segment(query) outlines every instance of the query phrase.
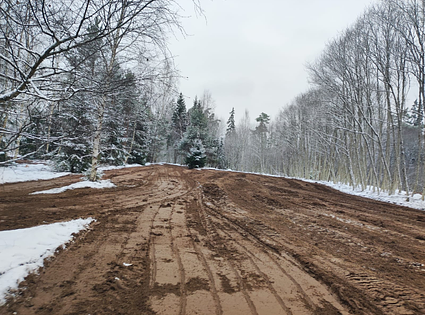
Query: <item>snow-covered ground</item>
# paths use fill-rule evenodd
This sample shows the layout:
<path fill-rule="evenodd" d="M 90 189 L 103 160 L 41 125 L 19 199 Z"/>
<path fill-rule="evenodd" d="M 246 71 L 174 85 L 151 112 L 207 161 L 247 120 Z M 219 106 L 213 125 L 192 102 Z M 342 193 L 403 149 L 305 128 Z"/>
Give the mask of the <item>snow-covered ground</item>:
<path fill-rule="evenodd" d="M 32 164 L 15 164 L 12 166 L 4 167 L 0 167 L 0 184 L 18 182 L 52 179 L 72 174 L 68 172 L 54 172 L 51 166 L 50 166 L 44 162 Z M 142 166 L 138 164 L 131 164 L 133 165 L 117 166 L 103 166 L 98 169 L 100 173 L 109 170 Z M 80 187 L 69 188 L 71 189 L 80 188 Z M 106 186 L 101 188 L 107 188 Z"/>
<path fill-rule="evenodd" d="M 114 184 L 109 180 L 101 180 L 97 182 L 86 181 L 78 182 L 67 186 L 41 191 L 39 191 L 31 193 L 32 195 L 39 194 L 56 194 L 61 193 L 67 190 L 69 190 L 81 188 L 94 188 L 98 189 L 107 188 L 112 188 L 117 186 Z"/>
<path fill-rule="evenodd" d="M 44 259 L 54 254 L 56 248 L 66 243 L 72 239 L 72 234 L 87 228 L 87 227 L 94 219 L 89 218 L 87 219 L 80 219 L 67 222 L 44 225 L 24 229 L 5 231 L 0 231 L 0 305 L 5 302 L 5 298 L 9 291 L 17 288 L 19 283 L 30 273 L 43 266 Z M 70 174 L 62 172 L 54 172 L 50 166 L 45 164 L 40 163 L 38 164 L 18 164 L 8 167 L 0 167 L 0 184 L 27 181 L 52 179 Z M 116 186 L 109 180 L 104 180 L 97 182 L 93 182 L 83 181 L 67 186 L 49 190 L 36 192 L 33 194 L 52 193 L 60 193 L 69 189 L 86 188 L 110 188 Z M 101 168 L 104 170 L 113 168 Z"/>
<path fill-rule="evenodd" d="M 48 165 L 39 163 L 37 164 L 17 164 L 12 166 L 6 167 L 0 167 L 0 184 L 16 182 L 20 182 L 36 180 L 44 180 L 56 178 L 71 174 L 66 172 L 53 172 L 51 167 Z"/>
<path fill-rule="evenodd" d="M 93 220 L 91 217 L 87 219 L 81 219 L 64 222 L 38 226 L 30 228 L 6 231 L 0 231 L 0 251 L 1 255 L 0 262 L 0 305 L 4 303 L 9 290 L 17 289 L 19 282 L 23 280 L 28 274 L 43 266 L 44 259 L 53 255 L 58 247 L 68 242 L 72 239 L 72 234 L 87 228 Z"/>
<path fill-rule="evenodd" d="M 329 182 L 299 179 L 309 182 L 322 184 L 343 192 L 349 194 L 360 196 L 367 198 L 381 201 L 404 206 L 420 210 L 425 210 L 425 201 L 422 201 L 422 197 L 421 194 L 407 195 L 405 191 L 395 191 L 397 192 L 389 196 L 388 192 L 379 192 L 371 187 L 366 188 L 368 189 L 363 190 L 359 187 L 354 189 L 350 186 L 342 184 L 337 184 Z"/>
<path fill-rule="evenodd" d="M 143 165 L 137 164 L 126 164 L 128 165 L 116 166 L 102 166 L 97 169 L 101 172 L 109 170 L 121 169 L 126 168 L 139 167 Z M 147 163 L 146 165 L 148 165 Z"/>

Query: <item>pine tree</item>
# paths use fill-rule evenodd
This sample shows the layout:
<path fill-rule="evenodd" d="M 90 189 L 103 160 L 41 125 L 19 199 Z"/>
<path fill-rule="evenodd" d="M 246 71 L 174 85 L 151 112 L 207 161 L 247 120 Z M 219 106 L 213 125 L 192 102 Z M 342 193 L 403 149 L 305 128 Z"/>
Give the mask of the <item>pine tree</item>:
<path fill-rule="evenodd" d="M 222 161 L 223 167 L 227 167 L 236 170 L 239 158 L 238 145 L 237 140 L 238 142 L 235 123 L 235 111 L 233 107 L 230 113 L 230 116 L 227 122 L 227 126 L 225 138 L 225 141 L 222 147 L 223 155 Z"/>
<path fill-rule="evenodd" d="M 173 114 L 172 119 L 172 123 L 173 129 L 180 137 L 181 138 L 186 130 L 187 124 L 186 107 L 184 98 L 182 93 L 180 93 Z"/>
<path fill-rule="evenodd" d="M 52 117 L 52 133 L 56 132 L 56 136 L 63 135 L 63 140 L 52 154 L 57 153 L 54 159 L 59 169 L 75 172 L 81 172 L 87 170 L 95 159 L 96 165 L 100 162 L 115 165 L 120 165 L 126 162 L 133 147 L 133 134 L 136 130 L 135 120 L 138 119 L 140 104 L 135 75 L 129 71 L 125 72 L 117 62 L 113 61 L 111 65 L 105 64 L 104 55 L 109 53 L 109 47 L 101 40 L 96 40 L 67 55 L 67 60 L 74 70 L 69 74 L 69 80 L 74 82 L 74 86 L 81 91 L 61 105 L 60 114 Z M 93 37 L 96 33 L 98 26 L 94 25 L 89 28 Z M 95 179 L 93 169 L 91 179 Z"/>
<path fill-rule="evenodd" d="M 256 127 L 255 131 L 260 134 L 265 133 L 268 131 L 267 125 L 268 125 L 271 117 L 263 112 L 256 118 L 256 121 L 260 124 Z"/>
<path fill-rule="evenodd" d="M 205 149 L 202 143 L 201 139 L 195 139 L 193 142 L 192 146 L 191 146 L 186 158 L 186 164 L 188 165 L 189 169 L 197 168 L 201 168 L 205 166 L 206 160 Z"/>
<path fill-rule="evenodd" d="M 267 141 L 268 125 L 271 117 L 263 112 L 255 120 L 259 123 L 256 127 L 254 131 L 254 135 L 257 140 L 257 145 L 258 154 L 255 155 L 258 157 L 258 163 L 256 167 L 256 171 L 265 172 L 265 167 L 266 161 L 265 159 L 266 155 Z"/>
<path fill-rule="evenodd" d="M 190 149 L 194 146 L 196 141 L 200 140 L 205 150 L 206 160 L 206 164 L 213 166 L 217 166 L 219 160 L 218 156 L 219 152 L 219 140 L 218 136 L 219 122 L 210 108 L 195 97 L 194 104 L 188 111 L 189 124 L 182 140 L 180 144 L 180 149 L 190 155 Z"/>
<path fill-rule="evenodd" d="M 186 131 L 183 138 L 181 140 L 180 145 L 180 149 L 188 154 L 190 149 L 193 145 L 195 140 L 199 139 L 203 142 L 205 142 L 207 135 L 208 118 L 206 116 L 204 112 L 200 101 L 195 96 L 194 104 L 188 111 L 188 116 L 189 120 Z"/>
<path fill-rule="evenodd" d="M 186 131 L 188 122 L 187 121 L 187 117 L 185 101 L 182 93 L 180 93 L 173 112 L 171 122 L 172 128 L 169 137 L 168 142 L 168 146 L 173 147 L 174 155 L 174 163 L 177 163 L 180 156 L 181 155 L 180 144 Z"/>
<path fill-rule="evenodd" d="M 227 122 L 226 136 L 230 136 L 234 134 L 236 129 L 235 124 L 235 116 L 234 118 L 235 112 L 234 107 L 233 107 L 230 113 L 230 116 Z"/>
<path fill-rule="evenodd" d="M 420 115 L 418 100 L 415 100 L 410 109 L 406 109 L 404 113 L 404 122 L 405 122 L 415 127 L 422 126 L 423 124 L 423 119 L 421 113 Z"/>

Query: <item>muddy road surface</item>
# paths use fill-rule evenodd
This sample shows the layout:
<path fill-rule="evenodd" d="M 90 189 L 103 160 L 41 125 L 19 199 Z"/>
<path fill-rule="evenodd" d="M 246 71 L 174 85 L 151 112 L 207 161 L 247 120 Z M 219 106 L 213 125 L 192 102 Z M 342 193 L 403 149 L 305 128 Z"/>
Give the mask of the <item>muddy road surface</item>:
<path fill-rule="evenodd" d="M 53 180 L 1 185 L 0 190 L 0 230 L 14 229 L 90 216 L 96 219 L 88 231 L 80 233 L 73 242 L 46 263 L 39 273 L 28 276 L 16 294 L 0 307 L 0 314 L 207 314 L 295 314 L 425 314 L 425 212 L 347 195 L 324 186 L 295 180 L 212 170 L 189 170 L 183 167 L 154 165 L 145 167 L 108 171 L 104 177 L 111 180 L 118 187 L 104 190 L 80 189 L 53 195 L 30 195 L 31 192 L 64 186 L 80 180 L 79 176 L 69 176 Z"/>

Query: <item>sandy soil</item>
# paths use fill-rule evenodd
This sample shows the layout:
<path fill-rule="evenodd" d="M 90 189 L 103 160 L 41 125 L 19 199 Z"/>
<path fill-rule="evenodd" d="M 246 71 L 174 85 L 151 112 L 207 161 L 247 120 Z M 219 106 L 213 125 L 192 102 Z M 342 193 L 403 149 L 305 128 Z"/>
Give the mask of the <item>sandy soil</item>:
<path fill-rule="evenodd" d="M 173 166 L 148 166 L 106 172 L 105 178 L 113 181 L 118 187 L 104 190 L 84 189 L 64 192 L 58 195 L 28 195 L 32 192 L 64 186 L 80 180 L 78 176 L 69 176 L 53 180 L 0 185 L 0 230 L 20 228 L 89 216 L 96 218 L 89 231 L 79 234 L 66 250 L 59 251 L 37 275 L 31 275 L 22 283 L 15 297 L 0 308 L 0 314 L 259 314 L 425 314 L 425 235 L 425 213 L 419 211 L 347 195 L 323 186 L 295 180 L 209 170 L 194 170 Z"/>

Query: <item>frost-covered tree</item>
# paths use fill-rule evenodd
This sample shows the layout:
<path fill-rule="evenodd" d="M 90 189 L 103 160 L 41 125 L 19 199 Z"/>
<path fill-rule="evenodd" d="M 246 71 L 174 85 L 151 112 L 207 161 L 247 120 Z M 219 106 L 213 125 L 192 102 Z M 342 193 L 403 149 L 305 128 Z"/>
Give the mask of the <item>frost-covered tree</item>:
<path fill-rule="evenodd" d="M 188 111 L 188 124 L 184 136 L 181 140 L 180 144 L 180 148 L 183 152 L 188 153 L 196 140 L 201 140 L 202 143 L 206 140 L 208 132 L 207 127 L 207 117 L 204 112 L 201 102 L 195 97 L 194 103 L 192 107 Z"/>
<path fill-rule="evenodd" d="M 212 100 L 211 96 L 208 93 L 204 96 L 202 101 L 195 97 L 193 106 L 189 109 L 187 114 L 188 120 L 186 131 L 180 143 L 180 150 L 183 152 L 188 153 L 196 140 L 201 140 L 202 144 L 205 149 L 206 161 L 208 165 L 216 167 L 220 164 L 223 164 L 219 157 L 220 155 L 221 145 L 219 133 L 219 128 L 220 122 L 215 117 L 215 115 L 211 106 Z"/>
<path fill-rule="evenodd" d="M 108 120 L 108 107 L 116 103 L 116 81 L 117 67 L 125 74 L 128 68 L 136 66 L 139 60 L 151 60 L 151 64 L 161 65 L 166 59 L 166 35 L 172 26 L 178 26 L 177 8 L 173 1 L 163 0 L 109 1 L 75 1 L 67 0 L 58 2 L 50 0 L 32 1 L 28 0 L 20 1 L 5 0 L 0 2 L 0 107 L 2 114 L 0 122 L 4 127 L 0 132 L 0 150 L 10 150 L 10 143 L 18 147 L 22 136 L 26 131 L 24 127 L 30 124 L 28 113 L 33 112 L 30 107 L 35 104 L 34 100 L 43 100 L 49 122 L 53 116 L 53 111 L 64 107 L 57 102 L 72 102 L 71 97 L 79 93 L 88 93 L 91 89 L 91 96 L 84 98 L 86 104 L 96 108 L 96 115 L 92 118 L 94 129 L 85 137 L 92 139 L 91 150 L 91 180 L 95 179 L 100 156 L 104 123 L 110 127 L 115 123 Z M 138 83 L 164 81 L 164 77 L 154 71 L 149 73 L 139 73 L 135 72 Z M 96 70 L 101 68 L 102 80 L 86 81 L 90 84 L 82 84 L 84 76 L 88 77 L 91 60 L 95 62 Z M 113 148 L 122 136 L 117 134 L 110 137 L 110 155 L 115 155 L 119 152 Z M 20 117 L 14 127 L 11 123 L 11 117 Z M 44 141 L 49 142 L 50 132 L 45 133 Z M 96 44 L 99 49 L 92 49 Z M 95 77 L 96 73 L 92 73 L 91 78 Z"/>
<path fill-rule="evenodd" d="M 93 1 L 87 0 L 76 1 L 70 0 L 55 1 L 51 0 L 34 1 L 30 0 L 2 0 L 0 4 L 0 39 L 1 55 L 0 77 L 11 82 L 0 90 L 0 106 L 6 106 L 5 102 L 12 100 L 25 94 L 34 95 L 42 99 L 50 98 L 58 80 L 64 72 L 69 71 L 69 67 L 61 61 L 63 55 L 75 49 L 86 45 L 94 41 L 108 38 L 114 41 L 112 45 L 118 44 L 121 38 L 126 37 L 125 44 L 128 48 L 138 42 L 146 42 L 146 38 L 159 43 L 163 41 L 162 35 L 168 25 L 177 23 L 173 1 L 159 0 L 138 0 L 134 1 L 118 0 Z M 97 24 L 99 28 L 96 33 L 92 33 L 90 26 Z"/>
<path fill-rule="evenodd" d="M 206 160 L 206 156 L 205 152 L 206 152 L 201 139 L 197 138 L 195 139 L 194 139 L 188 153 L 187 152 L 186 160 L 186 164 L 190 169 L 197 168 L 201 168 L 205 166 Z"/>
<path fill-rule="evenodd" d="M 270 120 L 270 116 L 262 112 L 256 119 L 258 124 L 253 132 L 253 136 L 254 144 L 253 148 L 255 153 L 255 160 L 254 162 L 256 166 L 254 171 L 258 171 L 262 172 L 266 171 L 266 152 L 268 144 L 268 127 Z"/>
<path fill-rule="evenodd" d="M 236 132 L 235 119 L 235 112 L 234 107 L 233 107 L 230 113 L 229 119 L 228 119 L 227 123 L 226 136 L 231 136 Z"/>
<path fill-rule="evenodd" d="M 225 163 L 228 168 L 237 170 L 240 158 L 240 153 L 238 140 L 238 136 L 235 123 L 235 111 L 232 107 L 229 118 L 227 122 L 227 126 L 224 144 L 224 149 Z"/>
<path fill-rule="evenodd" d="M 173 159 L 174 163 L 177 163 L 181 154 L 180 147 L 180 143 L 182 140 L 187 127 L 187 115 L 185 101 L 182 93 L 180 93 L 174 108 L 171 120 L 171 130 L 169 136 L 168 142 L 169 146 L 173 148 Z"/>

